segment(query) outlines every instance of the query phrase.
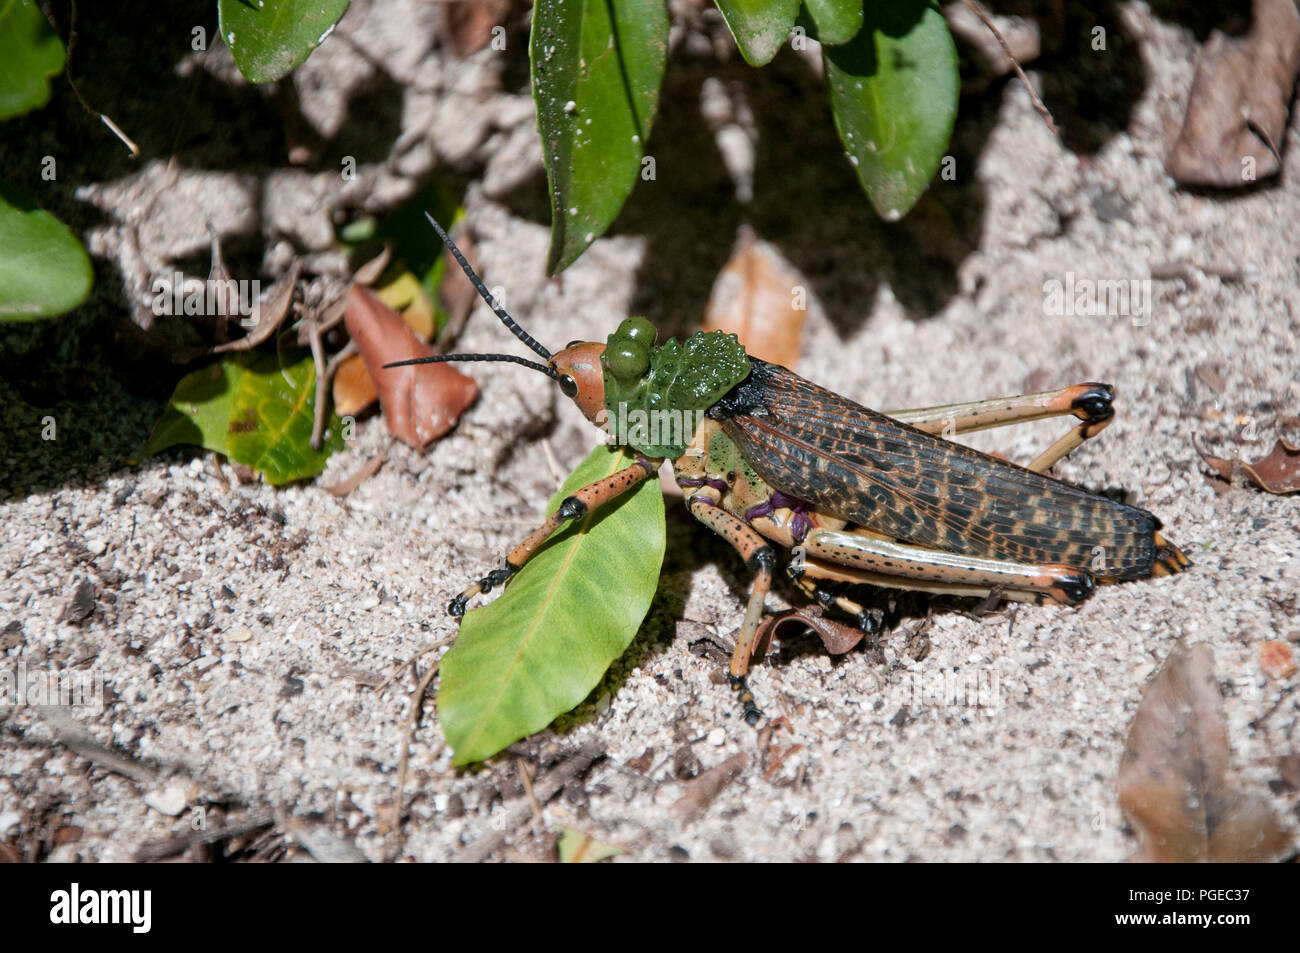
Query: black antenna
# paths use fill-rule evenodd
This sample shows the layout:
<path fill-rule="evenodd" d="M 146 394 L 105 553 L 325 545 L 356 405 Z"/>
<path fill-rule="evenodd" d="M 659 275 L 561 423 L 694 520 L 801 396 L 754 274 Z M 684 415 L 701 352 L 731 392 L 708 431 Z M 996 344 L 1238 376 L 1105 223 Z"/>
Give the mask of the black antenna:
<path fill-rule="evenodd" d="M 552 358 L 552 354 L 521 328 L 505 310 L 499 305 L 469 264 L 461 252 L 448 235 L 430 213 L 426 211 L 426 217 L 444 244 L 452 254 L 478 293 L 511 332 L 531 349 L 548 361 Z M 486 355 L 474 359 L 488 359 Z"/>
<path fill-rule="evenodd" d="M 541 372 L 556 381 L 560 381 L 560 374 L 551 367 L 518 356 L 505 354 L 453 354 L 427 357 L 396 362 L 383 365 L 385 369 L 403 366 L 445 362 L 487 361 L 515 363 Z"/>

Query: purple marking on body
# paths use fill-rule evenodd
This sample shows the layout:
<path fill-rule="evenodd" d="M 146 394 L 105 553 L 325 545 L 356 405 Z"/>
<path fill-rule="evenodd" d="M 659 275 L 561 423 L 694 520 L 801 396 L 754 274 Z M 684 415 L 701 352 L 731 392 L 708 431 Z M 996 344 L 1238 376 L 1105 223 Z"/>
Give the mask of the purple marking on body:
<path fill-rule="evenodd" d="M 773 491 L 770 499 L 774 507 L 779 508 L 787 508 L 797 511 L 801 511 L 807 508 L 808 504 L 804 501 L 785 494 L 779 491 Z"/>
<path fill-rule="evenodd" d="M 787 495 L 778 491 L 773 491 L 768 500 L 747 510 L 745 516 L 746 521 L 769 516 L 778 509 L 789 509 L 792 514 L 790 525 L 792 536 L 795 542 L 801 542 L 814 525 L 805 512 L 810 508 L 807 502 Z"/>
<path fill-rule="evenodd" d="M 721 493 L 725 493 L 728 489 L 728 485 L 725 481 L 715 478 L 677 478 L 678 485 L 682 487 L 693 487 L 708 486 L 719 491 Z"/>

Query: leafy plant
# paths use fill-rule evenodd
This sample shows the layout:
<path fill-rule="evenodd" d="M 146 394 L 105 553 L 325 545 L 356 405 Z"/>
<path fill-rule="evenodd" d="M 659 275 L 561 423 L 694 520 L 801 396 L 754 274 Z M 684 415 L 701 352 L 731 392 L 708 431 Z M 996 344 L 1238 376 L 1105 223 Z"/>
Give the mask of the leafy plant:
<path fill-rule="evenodd" d="M 91 264 L 80 242 L 58 219 L 38 207 L 30 197 L 0 181 L 0 321 L 27 320 L 64 313 L 84 300 L 92 282 Z"/>
<path fill-rule="evenodd" d="M 957 53 L 943 16 L 929 0 L 880 0 L 867 7 L 859 0 L 738 0 L 715 0 L 746 61 L 758 67 L 770 61 L 788 39 L 799 46 L 811 35 L 822 43 L 824 70 L 836 127 L 864 190 L 879 214 L 890 221 L 902 217 L 921 196 L 942 160 L 955 118 L 959 89 Z M 664 68 L 668 23 L 664 0 L 537 0 L 530 43 L 533 87 L 551 198 L 552 234 L 548 268 L 552 275 L 568 266 L 613 222 L 640 174 Z"/>
<path fill-rule="evenodd" d="M 81 303 L 93 283 L 90 262 L 78 239 L 56 218 L 40 209 L 32 198 L 0 180 L 0 321 L 29 320 L 63 313 Z M 49 79 L 64 69 L 64 47 L 34 0 L 0 0 L 0 121 L 46 105 L 50 94 Z"/>
<path fill-rule="evenodd" d="M 303 62 L 324 41 L 348 7 L 350 0 L 218 0 L 219 30 L 242 74 L 252 83 L 268 83 L 282 78 Z"/>
<path fill-rule="evenodd" d="M 61 72 L 64 65 L 64 52 L 62 44 L 34 0 L 3 0 L 0 4 L 0 119 L 8 119 L 45 105 L 50 95 L 49 78 Z"/>

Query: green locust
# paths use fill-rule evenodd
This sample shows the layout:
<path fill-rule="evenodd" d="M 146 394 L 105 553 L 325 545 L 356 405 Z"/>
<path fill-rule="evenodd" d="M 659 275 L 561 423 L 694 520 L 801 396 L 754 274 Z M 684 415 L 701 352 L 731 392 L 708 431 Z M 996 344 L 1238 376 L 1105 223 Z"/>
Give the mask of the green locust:
<path fill-rule="evenodd" d="M 507 556 L 502 565 L 451 600 L 449 613 L 462 617 L 470 600 L 505 584 L 558 528 L 656 476 L 664 459 L 669 459 L 691 515 L 732 545 L 755 575 L 728 674 L 750 725 L 762 716 L 746 683 L 766 597 L 777 565 L 776 546 L 794 551 L 787 570 L 798 587 L 823 605 L 849 613 L 866 632 L 879 623 L 850 594 L 861 585 L 980 597 L 995 594 L 1009 600 L 1076 605 L 1099 585 L 1181 572 L 1190 563 L 1159 531 L 1162 523 L 1148 512 L 1045 475 L 1052 465 L 1102 429 L 1113 419 L 1113 387 L 1086 382 L 1048 392 L 891 413 L 873 411 L 780 367 L 749 356 L 733 334 L 710 332 L 658 345 L 654 327 L 643 318 L 628 318 L 603 342 L 574 342 L 554 355 L 528 334 L 498 305 L 442 228 L 429 220 L 476 289 L 509 330 L 546 363 L 506 354 L 451 354 L 402 362 L 388 366 L 452 361 L 497 361 L 521 364 L 549 376 L 589 419 L 637 454 L 634 464 L 578 490 Z M 1025 467 L 984 454 L 945 438 L 953 435 L 1057 416 L 1072 416 L 1081 422 Z"/>

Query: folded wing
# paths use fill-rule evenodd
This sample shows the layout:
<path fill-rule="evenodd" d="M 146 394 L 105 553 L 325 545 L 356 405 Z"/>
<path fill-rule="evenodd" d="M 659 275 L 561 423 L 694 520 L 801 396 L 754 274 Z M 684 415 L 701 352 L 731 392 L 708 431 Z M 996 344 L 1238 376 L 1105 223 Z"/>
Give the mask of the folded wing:
<path fill-rule="evenodd" d="M 753 373 L 710 410 L 765 481 L 782 492 L 810 502 L 824 512 L 883 533 L 903 542 L 984 557 L 1045 564 L 1059 563 L 1089 570 L 1100 580 L 1127 580 L 1151 574 L 1158 520 L 1148 513 L 915 429 L 807 381 L 787 369 L 751 358 Z"/>

